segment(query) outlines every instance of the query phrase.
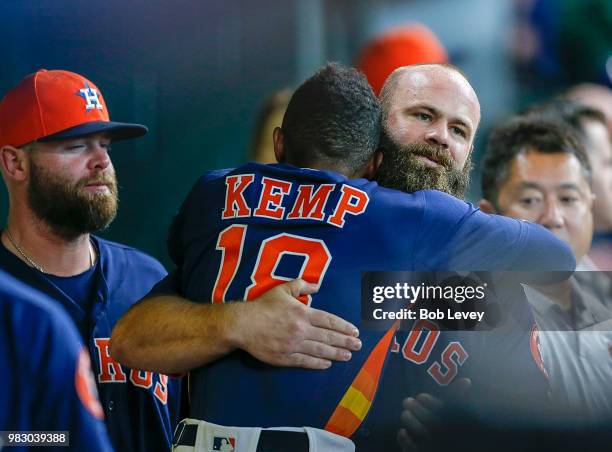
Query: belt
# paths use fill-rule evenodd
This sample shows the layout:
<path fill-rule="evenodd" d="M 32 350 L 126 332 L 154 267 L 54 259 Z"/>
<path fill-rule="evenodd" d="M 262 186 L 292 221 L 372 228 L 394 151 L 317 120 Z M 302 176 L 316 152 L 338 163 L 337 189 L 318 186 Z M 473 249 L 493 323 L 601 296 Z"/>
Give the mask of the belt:
<path fill-rule="evenodd" d="M 256 451 L 259 452 L 309 452 L 309 442 L 308 435 L 304 432 L 298 432 L 275 430 L 261 430 Z M 177 433 L 179 437 L 174 439 L 174 446 L 184 446 L 195 447 L 197 434 L 199 425 L 193 424 L 187 424 L 182 427 L 181 431 Z"/>

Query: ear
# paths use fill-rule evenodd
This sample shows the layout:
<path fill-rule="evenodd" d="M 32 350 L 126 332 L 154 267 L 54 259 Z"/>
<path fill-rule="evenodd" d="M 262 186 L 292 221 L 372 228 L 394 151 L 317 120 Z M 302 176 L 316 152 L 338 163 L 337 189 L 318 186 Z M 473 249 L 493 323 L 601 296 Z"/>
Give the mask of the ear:
<path fill-rule="evenodd" d="M 286 161 L 285 147 L 284 142 L 284 135 L 282 129 L 279 127 L 275 127 L 273 131 L 273 138 L 274 152 L 277 162 L 282 163 Z"/>
<path fill-rule="evenodd" d="M 490 214 L 494 214 L 498 213 L 497 211 L 491 202 L 483 198 L 483 199 L 480 200 L 479 205 L 480 210 L 486 213 Z"/>
<path fill-rule="evenodd" d="M 7 145 L 4 145 L 0 150 L 0 163 L 2 171 L 7 179 L 11 179 L 17 181 L 22 181 L 27 178 L 28 168 L 28 164 L 24 150 Z"/>
<path fill-rule="evenodd" d="M 375 176 L 384 158 L 384 154 L 378 149 L 372 156 L 366 166 L 361 177 L 363 177 L 370 180 L 374 179 Z"/>

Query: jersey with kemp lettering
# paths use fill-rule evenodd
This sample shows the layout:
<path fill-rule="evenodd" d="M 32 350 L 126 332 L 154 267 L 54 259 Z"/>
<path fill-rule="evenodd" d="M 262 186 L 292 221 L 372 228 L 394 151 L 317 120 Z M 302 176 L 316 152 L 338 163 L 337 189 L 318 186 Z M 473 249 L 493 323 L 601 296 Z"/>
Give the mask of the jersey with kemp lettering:
<path fill-rule="evenodd" d="M 180 381 L 165 375 L 125 368 L 111 358 L 108 348 L 111 331 L 117 321 L 132 305 L 146 294 L 166 273 L 161 264 L 151 257 L 132 248 L 92 236 L 92 241 L 98 252 L 94 299 L 88 312 L 42 273 L 30 267 L 2 246 L 0 246 L 0 266 L 22 281 L 58 301 L 72 318 L 89 348 L 94 372 L 110 438 L 116 450 L 143 451 L 169 450 L 174 428 L 177 421 L 180 398 Z"/>
<path fill-rule="evenodd" d="M 510 268 L 524 258 L 530 248 L 534 251 L 533 259 L 545 254 L 567 266 L 575 264 L 570 251 L 542 227 L 501 217 L 485 215 L 470 205 L 441 192 L 427 191 L 408 194 L 382 188 L 365 179 L 349 180 L 339 174 L 280 165 L 263 165 L 251 163 L 237 169 L 208 172 L 195 185 L 174 221 L 169 238 L 169 251 L 179 270 L 153 290 L 158 293 L 174 290 L 193 300 L 221 303 L 228 300 L 253 299 L 275 285 L 297 277 L 321 286 L 314 296 L 303 296 L 301 302 L 338 315 L 356 325 L 360 324 L 360 272 L 375 270 L 429 270 L 458 267 L 460 263 L 484 260 L 506 264 Z M 366 362 L 385 332 L 362 331 L 363 348 L 348 362 L 336 363 L 326 371 L 275 368 L 264 365 L 240 350 L 190 374 L 191 416 L 220 424 L 242 426 L 305 425 L 324 428 L 340 403 L 340 418 L 353 415 L 362 420 L 373 399 L 379 375 L 375 372 L 361 379 L 358 390 L 351 385 Z"/>
<path fill-rule="evenodd" d="M 111 447 L 103 421 L 103 412 L 98 400 L 90 365 L 89 355 L 81 343 L 77 331 L 69 318 L 51 299 L 27 286 L 0 270 L 0 414 L 0 431 L 19 431 L 24 432 L 43 431 L 56 432 L 48 437 L 29 435 L 22 439 L 29 445 L 10 450 L 29 450 L 43 439 L 70 445 L 69 451 L 110 451 Z M 68 432 L 70 436 L 62 437 L 62 432 Z M 12 446 L 9 437 L 9 442 L 3 445 Z"/>

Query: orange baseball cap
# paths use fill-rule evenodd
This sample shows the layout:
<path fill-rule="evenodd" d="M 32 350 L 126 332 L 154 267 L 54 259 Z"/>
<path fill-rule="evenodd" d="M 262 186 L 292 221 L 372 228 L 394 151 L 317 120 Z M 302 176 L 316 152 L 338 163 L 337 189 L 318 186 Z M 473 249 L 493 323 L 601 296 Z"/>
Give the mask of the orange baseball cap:
<path fill-rule="evenodd" d="M 366 76 L 375 93 L 379 95 L 384 83 L 389 75 L 397 68 L 414 64 L 429 63 L 448 63 L 448 56 L 446 50 L 437 37 L 429 28 L 422 24 L 414 23 L 389 30 L 382 33 L 366 44 L 358 56 L 357 66 Z"/>
<path fill-rule="evenodd" d="M 112 139 L 117 140 L 139 137 L 147 133 L 148 129 L 143 125 L 114 122 L 110 121 L 106 104 L 99 89 L 90 81 L 76 73 L 62 70 L 49 70 L 41 69 L 26 77 L 16 86 L 8 92 L 0 102 L 0 146 L 9 145 L 18 147 L 33 141 L 51 141 L 88 135 L 103 132 L 108 133 Z"/>

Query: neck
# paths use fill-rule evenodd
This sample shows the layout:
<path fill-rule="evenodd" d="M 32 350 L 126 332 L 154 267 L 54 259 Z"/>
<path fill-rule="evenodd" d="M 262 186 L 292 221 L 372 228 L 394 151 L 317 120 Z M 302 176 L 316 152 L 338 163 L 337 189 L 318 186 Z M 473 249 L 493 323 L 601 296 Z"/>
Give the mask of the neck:
<path fill-rule="evenodd" d="M 362 176 L 360 174 L 356 174 L 343 165 L 326 161 L 319 160 L 317 161 L 312 161 L 308 163 L 301 163 L 294 166 L 334 172 L 341 174 L 346 177 L 350 179 L 356 178 Z"/>
<path fill-rule="evenodd" d="M 43 272 L 59 276 L 73 276 L 88 270 L 96 258 L 94 249 L 90 242 L 90 235 L 86 233 L 81 234 L 73 239 L 67 239 L 55 233 L 50 225 L 32 215 L 20 215 L 16 212 L 10 212 L 6 227 L 1 236 L 1 240 L 5 248 L 29 265 Z M 10 241 L 11 237 L 15 244 Z"/>

